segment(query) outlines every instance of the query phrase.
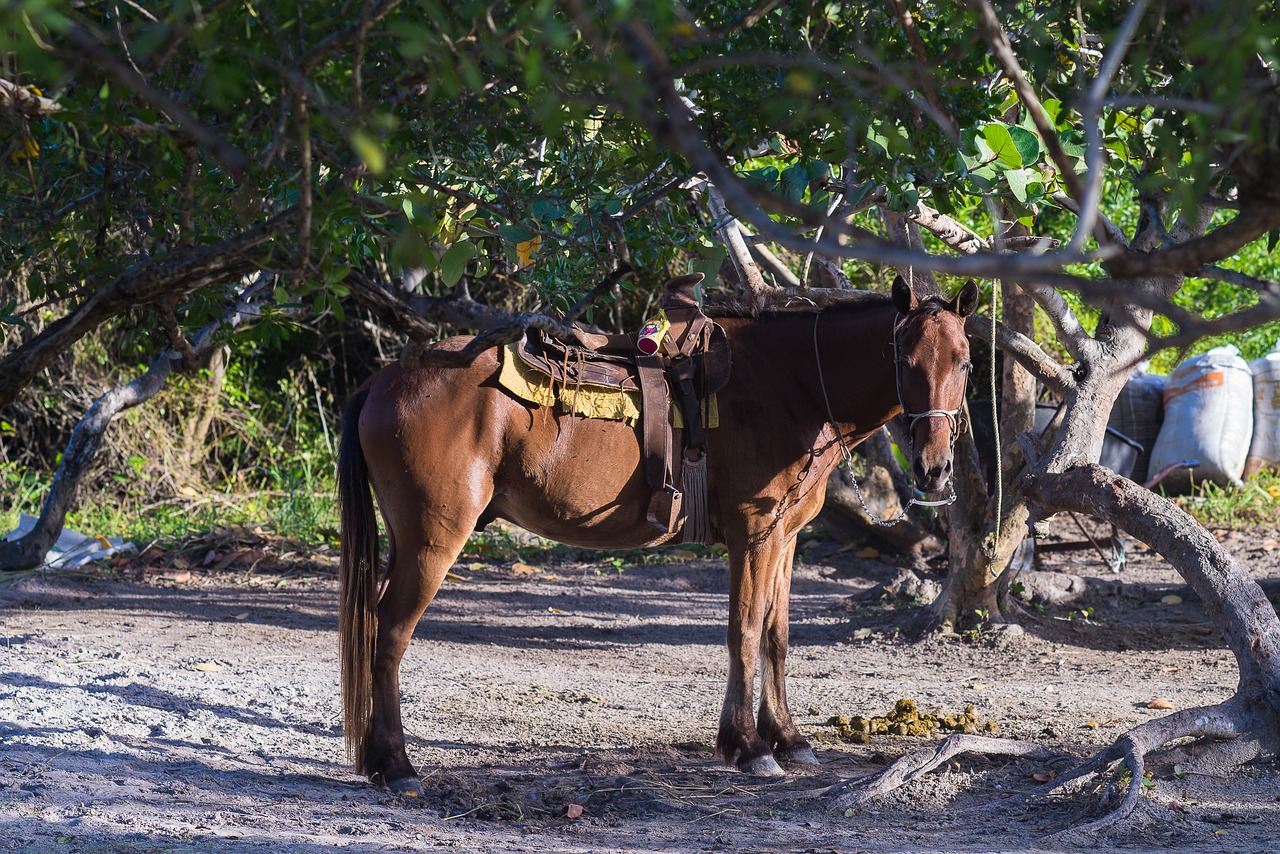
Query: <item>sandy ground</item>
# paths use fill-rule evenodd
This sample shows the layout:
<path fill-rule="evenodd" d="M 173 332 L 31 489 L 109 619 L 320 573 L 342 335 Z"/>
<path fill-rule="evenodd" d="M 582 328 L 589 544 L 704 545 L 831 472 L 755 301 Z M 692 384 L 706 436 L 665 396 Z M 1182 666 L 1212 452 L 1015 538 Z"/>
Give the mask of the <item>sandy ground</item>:
<path fill-rule="evenodd" d="M 1045 567 L 1097 576 L 1093 600 L 1040 613 L 1023 638 L 906 642 L 894 637 L 912 614 L 902 606 L 860 604 L 851 597 L 895 573 L 888 564 L 815 542 L 804 549 L 794 588 L 790 687 L 792 707 L 825 763 L 819 771 L 778 781 L 751 778 L 723 768 L 712 752 L 725 670 L 723 642 L 727 584 L 722 561 L 677 551 L 668 563 L 590 562 L 561 551 L 468 557 L 420 626 L 401 675 L 411 756 L 424 774 L 427 798 L 407 804 L 353 775 L 345 765 L 338 713 L 333 555 L 267 555 L 270 547 L 227 539 L 176 556 L 157 554 L 90 573 L 45 573 L 0 583 L 0 851 L 325 851 L 338 847 L 359 851 L 1014 851 L 1052 844 L 1049 835 L 1097 814 L 1093 793 L 1050 800 L 1022 797 L 1051 766 L 1029 761 L 964 758 L 867 807 L 846 811 L 812 790 L 869 771 L 925 742 L 881 735 L 864 746 L 840 742 L 826 721 L 833 714 L 883 714 L 901 697 L 951 713 L 971 704 L 1005 734 L 1084 756 L 1132 725 L 1164 713 L 1146 708 L 1157 697 L 1178 708 L 1226 699 L 1236 680 L 1235 666 L 1176 573 L 1140 550 L 1116 577 L 1086 551 L 1046 557 Z M 1280 777 L 1273 763 L 1229 775 L 1159 764 L 1137 820 L 1092 849 L 1273 852 L 1280 837 Z M 1266 580 L 1280 578 L 1280 550 L 1255 532 L 1223 536 Z"/>

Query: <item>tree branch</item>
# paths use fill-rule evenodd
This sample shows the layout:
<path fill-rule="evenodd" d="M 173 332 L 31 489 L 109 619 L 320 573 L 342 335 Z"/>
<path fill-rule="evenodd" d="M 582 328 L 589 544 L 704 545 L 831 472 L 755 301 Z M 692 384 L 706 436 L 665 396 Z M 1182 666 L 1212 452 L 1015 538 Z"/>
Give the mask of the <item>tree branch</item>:
<path fill-rule="evenodd" d="M 1083 195 L 1077 197 L 1080 203 L 1078 224 L 1069 247 L 1078 250 L 1083 250 L 1086 235 L 1093 233 L 1100 244 L 1105 239 L 1106 229 L 1100 230 L 1105 237 L 1098 237 L 1097 219 L 1101 201 L 1103 177 L 1106 173 L 1104 149 L 1099 126 L 1103 106 L 1110 89 L 1110 84 L 1129 45 L 1145 7 L 1147 0 L 1135 0 L 1114 40 L 1100 69 L 1080 107 L 1085 137 L 1085 169 L 1088 179 Z"/>
<path fill-rule="evenodd" d="M 140 305 L 178 296 L 212 285 L 233 281 L 257 271 L 265 264 L 274 248 L 270 241 L 296 216 L 297 210 L 292 208 L 223 242 L 173 254 L 160 259 L 151 259 L 129 269 L 81 303 L 75 310 L 50 324 L 40 333 L 0 359 L 0 408 L 11 403 L 33 378 L 71 345 L 109 319 Z"/>
<path fill-rule="evenodd" d="M 1070 370 L 1045 353 L 1035 341 L 996 322 L 996 345 L 1011 356 L 1045 385 L 1061 396 L 1076 386 L 1076 381 Z M 984 315 L 973 314 L 966 320 L 965 329 L 969 335 L 987 341 L 991 340 L 991 318 Z"/>
<path fill-rule="evenodd" d="M 239 150 L 198 120 L 170 94 L 154 87 L 132 67 L 119 61 L 96 37 L 81 27 L 71 24 L 57 35 L 68 44 L 70 48 L 56 48 L 56 52 L 67 62 L 83 65 L 87 60 L 101 66 L 111 78 L 165 114 L 182 129 L 232 175 L 243 178 L 249 165 L 249 159 Z"/>
<path fill-rule="evenodd" d="M 0 110 L 15 112 L 27 119 L 36 119 L 45 118 L 56 113 L 62 109 L 61 105 L 53 100 L 36 94 L 28 88 L 14 83 L 6 79 L 0 78 Z"/>
<path fill-rule="evenodd" d="M 1280 226 L 1280 206 L 1273 206 L 1260 201 L 1243 208 L 1234 219 L 1206 235 L 1181 244 L 1147 253 L 1133 252 L 1104 261 L 1104 267 L 1114 278 L 1135 278 L 1141 276 L 1184 273 L 1231 257 L 1244 247 Z"/>
<path fill-rule="evenodd" d="M 712 226 L 718 233 L 739 276 L 740 284 L 757 302 L 763 299 L 769 287 L 761 274 L 758 266 L 751 256 L 735 218 L 727 211 L 723 197 L 713 182 L 706 185 L 707 206 L 712 218 Z"/>
<path fill-rule="evenodd" d="M 221 317 L 204 327 L 188 345 L 178 332 L 184 346 L 169 346 L 156 355 L 143 375 L 124 385 L 113 388 L 97 398 L 73 430 L 35 526 L 19 539 L 0 541 L 0 572 L 27 569 L 38 566 L 43 562 L 62 531 L 67 513 L 74 504 L 83 477 L 93 461 L 109 426 L 119 414 L 150 399 L 163 388 L 174 369 L 207 355 L 214 347 L 217 334 L 261 316 L 255 297 L 263 288 L 261 280 L 244 290 L 234 306 Z"/>

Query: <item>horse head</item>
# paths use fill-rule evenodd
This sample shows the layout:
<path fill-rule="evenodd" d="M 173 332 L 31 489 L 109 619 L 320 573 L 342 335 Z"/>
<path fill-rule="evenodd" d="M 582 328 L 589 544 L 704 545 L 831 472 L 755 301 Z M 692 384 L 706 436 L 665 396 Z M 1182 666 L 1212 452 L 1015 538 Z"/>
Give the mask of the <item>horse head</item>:
<path fill-rule="evenodd" d="M 950 302 L 940 296 L 918 297 L 899 275 L 894 282 L 891 295 L 898 313 L 893 332 L 894 363 L 899 400 L 907 417 L 912 467 L 918 490 L 934 493 L 946 486 L 951 476 L 954 443 L 964 428 L 964 394 L 971 366 L 968 341 L 964 330 L 965 320 L 976 308 L 979 288 L 970 280 Z"/>

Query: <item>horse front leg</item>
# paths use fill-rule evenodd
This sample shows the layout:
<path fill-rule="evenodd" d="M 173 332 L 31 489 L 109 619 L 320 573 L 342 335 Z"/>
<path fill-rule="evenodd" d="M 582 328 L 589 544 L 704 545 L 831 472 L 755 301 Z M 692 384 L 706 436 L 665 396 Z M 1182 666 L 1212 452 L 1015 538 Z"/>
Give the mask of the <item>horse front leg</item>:
<path fill-rule="evenodd" d="M 762 738 L 772 749 L 774 757 L 783 764 L 813 766 L 819 764 L 809 741 L 801 734 L 790 713 L 786 690 L 786 658 L 789 640 L 789 603 L 796 538 L 792 536 L 780 552 L 768 609 L 764 621 L 762 649 L 762 686 L 757 729 Z"/>
<path fill-rule="evenodd" d="M 758 731 L 754 714 L 754 686 L 764 624 L 776 590 L 776 575 L 779 555 L 786 545 L 775 536 L 730 547 L 730 594 L 727 642 L 729 657 L 728 679 L 717 739 L 717 750 L 727 764 L 735 764 L 740 771 L 755 775 L 780 776 L 784 773 L 773 755 L 772 746 Z"/>

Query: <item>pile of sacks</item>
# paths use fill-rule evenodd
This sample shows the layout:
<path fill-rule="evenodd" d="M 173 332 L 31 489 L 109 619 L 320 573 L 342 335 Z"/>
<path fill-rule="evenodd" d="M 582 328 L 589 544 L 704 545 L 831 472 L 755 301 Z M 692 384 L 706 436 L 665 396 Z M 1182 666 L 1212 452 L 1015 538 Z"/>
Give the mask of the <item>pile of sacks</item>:
<path fill-rule="evenodd" d="M 1139 370 L 1132 376 L 1118 398 L 1108 426 L 1138 442 L 1145 449 L 1134 469 L 1133 480 L 1140 482 L 1183 460 L 1199 460 L 1195 470 L 1179 469 L 1160 482 L 1170 493 L 1188 489 L 1193 476 L 1196 481 L 1211 480 L 1222 485 L 1236 484 L 1265 467 L 1280 468 L 1280 342 L 1272 352 L 1247 364 L 1234 346 L 1219 347 L 1186 360 L 1166 378 Z"/>

